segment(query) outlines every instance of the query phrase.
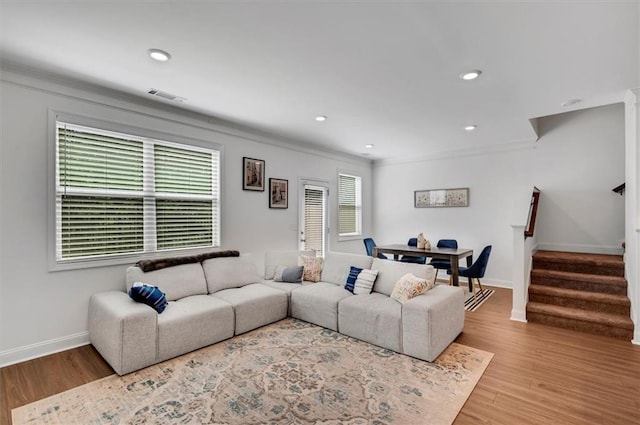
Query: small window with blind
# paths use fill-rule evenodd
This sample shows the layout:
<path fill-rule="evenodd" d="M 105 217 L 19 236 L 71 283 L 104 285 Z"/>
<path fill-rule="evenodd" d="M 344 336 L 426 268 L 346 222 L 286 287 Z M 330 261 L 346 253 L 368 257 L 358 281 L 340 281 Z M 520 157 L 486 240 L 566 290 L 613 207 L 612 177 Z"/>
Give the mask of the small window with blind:
<path fill-rule="evenodd" d="M 339 237 L 345 238 L 361 236 L 362 232 L 362 206 L 361 183 L 361 177 L 348 174 L 340 173 L 338 176 L 338 208 L 339 230 Z"/>
<path fill-rule="evenodd" d="M 58 121 L 56 125 L 55 250 L 56 264 L 93 261 L 177 249 L 212 247 L 219 246 L 219 151 L 87 127 Z"/>

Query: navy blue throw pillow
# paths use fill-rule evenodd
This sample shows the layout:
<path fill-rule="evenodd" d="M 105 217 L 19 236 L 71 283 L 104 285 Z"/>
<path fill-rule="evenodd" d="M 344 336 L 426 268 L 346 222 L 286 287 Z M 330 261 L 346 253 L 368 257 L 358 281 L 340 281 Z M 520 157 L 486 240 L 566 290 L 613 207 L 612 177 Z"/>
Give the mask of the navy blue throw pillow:
<path fill-rule="evenodd" d="M 158 313 L 162 313 L 168 304 L 165 295 L 158 287 L 138 282 L 135 282 L 129 291 L 129 295 L 134 301 L 143 303 L 155 309 Z"/>
<path fill-rule="evenodd" d="M 364 269 L 353 266 L 350 266 L 350 271 L 345 284 L 344 288 L 349 291 L 353 293 L 356 281 L 359 275 L 362 271 Z"/>

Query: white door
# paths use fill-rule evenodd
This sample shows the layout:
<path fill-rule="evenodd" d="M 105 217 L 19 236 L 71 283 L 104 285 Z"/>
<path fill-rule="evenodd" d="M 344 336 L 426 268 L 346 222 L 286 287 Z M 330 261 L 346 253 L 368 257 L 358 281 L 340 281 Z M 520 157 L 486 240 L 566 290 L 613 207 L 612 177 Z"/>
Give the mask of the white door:
<path fill-rule="evenodd" d="M 326 251 L 328 230 L 327 210 L 328 186 L 326 182 L 317 182 L 301 181 L 300 186 L 300 198 L 301 202 L 299 222 L 299 236 L 300 234 L 299 246 L 301 250 L 314 250 L 317 256 L 324 257 Z"/>

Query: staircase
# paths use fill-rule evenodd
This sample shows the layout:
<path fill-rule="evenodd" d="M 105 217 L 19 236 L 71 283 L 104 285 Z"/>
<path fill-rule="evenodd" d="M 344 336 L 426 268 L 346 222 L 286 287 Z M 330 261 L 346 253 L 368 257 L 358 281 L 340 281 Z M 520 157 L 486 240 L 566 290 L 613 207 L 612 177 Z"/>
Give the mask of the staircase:
<path fill-rule="evenodd" d="M 630 302 L 627 296 L 627 283 L 624 277 L 624 263 L 621 255 L 588 254 L 551 251 L 539 251 L 534 254 L 531 275 L 531 283 L 528 290 L 529 300 L 527 307 L 527 321 L 628 340 L 633 339 L 633 323 L 630 318 Z"/>

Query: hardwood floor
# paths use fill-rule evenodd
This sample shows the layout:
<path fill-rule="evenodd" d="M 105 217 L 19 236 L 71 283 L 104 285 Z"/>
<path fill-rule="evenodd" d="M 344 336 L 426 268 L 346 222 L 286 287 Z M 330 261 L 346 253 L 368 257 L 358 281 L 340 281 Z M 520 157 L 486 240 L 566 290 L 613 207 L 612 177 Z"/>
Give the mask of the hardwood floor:
<path fill-rule="evenodd" d="M 457 338 L 457 342 L 495 353 L 493 360 L 455 421 L 456 425 L 498 424 L 603 425 L 640 425 L 640 347 L 625 341 L 532 323 L 526 324 L 509 320 L 511 305 L 511 290 L 496 288 L 496 293 L 475 312 L 467 313 L 464 332 Z M 0 424 L 10 424 L 11 409 L 109 375 L 113 372 L 91 345 L 71 350 L 0 369 Z"/>

